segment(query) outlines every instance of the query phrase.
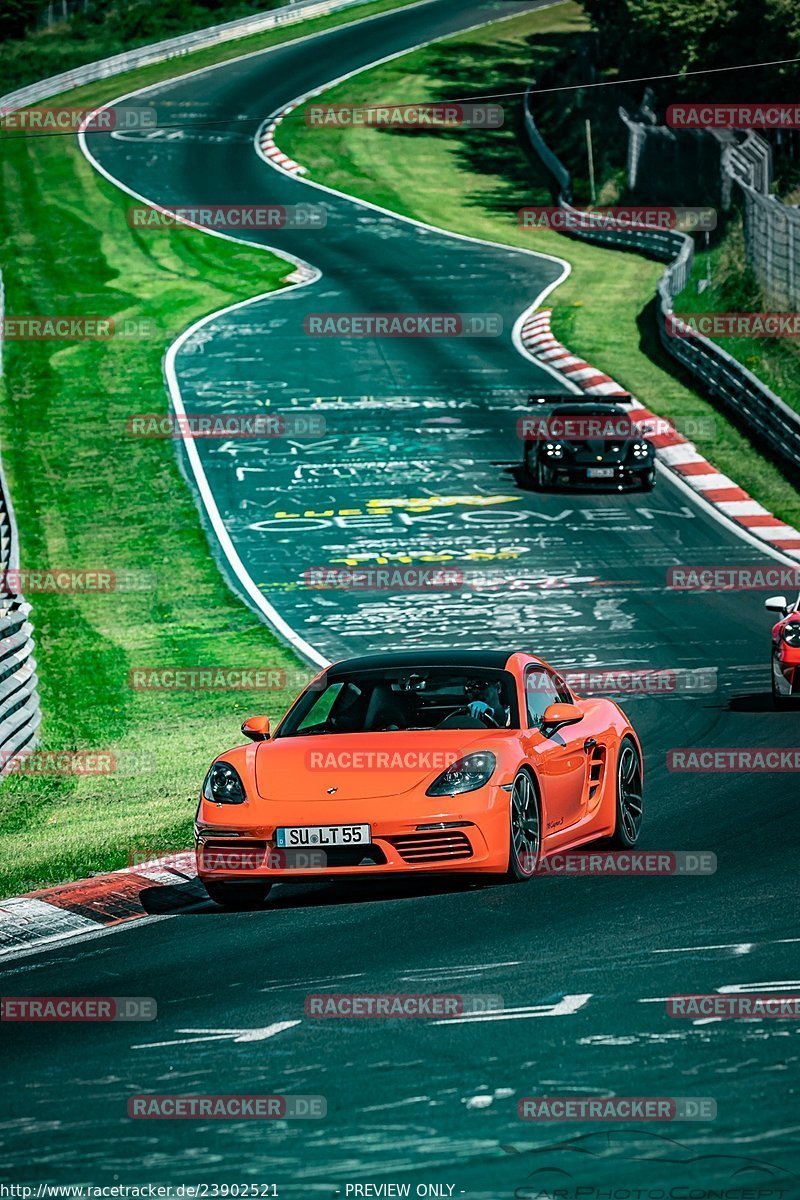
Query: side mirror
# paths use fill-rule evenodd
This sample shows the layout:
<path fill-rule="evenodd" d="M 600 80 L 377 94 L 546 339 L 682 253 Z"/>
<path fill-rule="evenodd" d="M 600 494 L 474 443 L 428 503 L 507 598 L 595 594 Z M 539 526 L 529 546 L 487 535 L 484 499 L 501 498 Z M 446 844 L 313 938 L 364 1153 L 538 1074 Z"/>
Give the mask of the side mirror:
<path fill-rule="evenodd" d="M 546 730 L 550 734 L 556 731 L 561 727 L 572 725 L 581 721 L 584 715 L 582 711 L 577 705 L 566 703 L 556 703 L 548 706 L 543 715 L 541 723 L 542 731 Z"/>
<path fill-rule="evenodd" d="M 765 600 L 765 608 L 769 611 L 783 613 L 788 606 L 786 598 L 783 596 L 775 596 Z"/>
<path fill-rule="evenodd" d="M 269 740 L 270 732 L 270 719 L 266 716 L 256 716 L 248 719 L 241 725 L 241 731 L 246 737 L 255 742 L 264 741 Z"/>

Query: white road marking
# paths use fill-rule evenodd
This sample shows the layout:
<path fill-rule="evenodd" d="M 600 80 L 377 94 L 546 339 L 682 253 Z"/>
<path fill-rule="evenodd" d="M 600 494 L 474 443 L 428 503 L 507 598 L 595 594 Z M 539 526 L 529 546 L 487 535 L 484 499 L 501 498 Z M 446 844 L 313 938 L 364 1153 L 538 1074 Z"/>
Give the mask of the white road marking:
<path fill-rule="evenodd" d="M 204 1029 L 181 1029 L 176 1032 L 185 1034 L 202 1035 L 157 1042 L 133 1045 L 132 1049 L 158 1048 L 202 1042 L 227 1040 L 237 1043 L 245 1043 L 265 1040 L 300 1024 L 301 1020 L 291 1020 L 271 1024 L 266 1027 L 251 1029 L 218 1030 Z"/>
<path fill-rule="evenodd" d="M 472 1014 L 459 1017 L 439 1019 L 430 1023 L 436 1025 L 447 1025 L 493 1021 L 526 1019 L 572 1015 L 587 1003 L 592 994 L 565 995 L 558 1003 L 508 1008 L 489 1013 Z"/>
<path fill-rule="evenodd" d="M 756 943 L 739 943 L 717 944 L 698 946 L 676 947 L 665 949 L 658 949 L 651 952 L 659 954 L 680 953 L 688 953 L 705 950 L 731 950 L 735 953 L 748 953 L 750 948 L 774 945 L 800 943 L 800 938 L 785 938 Z M 747 947 L 746 951 L 743 947 Z"/>

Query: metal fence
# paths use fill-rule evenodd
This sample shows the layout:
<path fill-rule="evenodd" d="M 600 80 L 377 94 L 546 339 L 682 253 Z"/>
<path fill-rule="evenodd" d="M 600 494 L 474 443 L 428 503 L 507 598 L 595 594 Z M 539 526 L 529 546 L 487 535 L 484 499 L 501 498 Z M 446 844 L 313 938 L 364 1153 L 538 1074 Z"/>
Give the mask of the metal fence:
<path fill-rule="evenodd" d="M 782 203 L 778 197 L 771 195 L 773 148 L 764 137 L 751 131 L 742 139 L 741 134 L 728 133 L 726 145 L 720 134 L 719 168 L 711 158 L 705 165 L 704 187 L 719 192 L 723 209 L 730 207 L 735 186 L 742 199 L 743 223 L 747 261 L 752 268 L 768 305 L 775 311 L 800 311 L 800 208 Z M 676 138 L 673 130 L 639 121 L 620 110 L 620 114 L 628 129 L 628 183 L 631 188 L 641 187 L 643 168 L 650 162 L 650 171 L 645 171 L 649 196 L 654 182 L 652 164 L 663 160 L 662 150 L 665 140 Z M 686 142 L 678 161 L 688 161 L 684 171 L 699 165 L 696 155 L 687 155 L 686 147 L 695 143 Z M 681 203 L 696 203 L 696 196 L 685 191 L 688 185 L 685 181 L 681 191 Z M 706 136 L 695 130 L 695 138 Z"/>
<path fill-rule="evenodd" d="M 800 311 L 800 209 L 783 204 L 776 196 L 769 194 L 772 180 L 772 148 L 763 138 L 751 132 L 743 143 L 728 150 L 723 159 L 725 169 L 738 186 L 742 197 L 744 237 L 747 257 L 769 305 L 779 311 Z"/>
<path fill-rule="evenodd" d="M 5 476 L 0 461 L 0 776 L 4 773 L 11 759 L 30 750 L 34 744 L 40 716 L 32 627 L 29 620 L 30 606 L 16 589 L 14 573 L 19 567 L 18 539 L 13 510 Z M 4 309 L 4 291 L 2 275 L 0 271 L 0 375 L 2 375 L 2 340 Z"/>
<path fill-rule="evenodd" d="M 601 226 L 593 230 L 582 212 L 581 227 L 566 231 L 569 236 L 621 249 L 636 250 L 670 263 L 657 284 L 657 317 L 659 337 L 666 351 L 686 368 L 747 430 L 753 440 L 762 444 L 785 466 L 800 471 L 800 417 L 751 372 L 718 345 L 698 333 L 684 338 L 671 333 L 674 300 L 690 279 L 694 250 L 693 240 L 689 235 L 673 230 L 640 230 L 620 225 L 617 229 L 605 218 Z M 529 89 L 524 100 L 525 129 L 532 147 L 555 180 L 559 205 L 566 210 L 571 210 L 569 171 L 546 145 L 535 123 Z"/>
<path fill-rule="evenodd" d="M 329 13 L 365 4 L 369 0 L 299 0 L 281 8 L 253 15 L 145 46 L 87 64 L 37 82 L 0 97 L 0 107 L 11 109 L 23 107 L 72 88 L 114 76 L 123 72 L 188 54 L 194 51 Z"/>

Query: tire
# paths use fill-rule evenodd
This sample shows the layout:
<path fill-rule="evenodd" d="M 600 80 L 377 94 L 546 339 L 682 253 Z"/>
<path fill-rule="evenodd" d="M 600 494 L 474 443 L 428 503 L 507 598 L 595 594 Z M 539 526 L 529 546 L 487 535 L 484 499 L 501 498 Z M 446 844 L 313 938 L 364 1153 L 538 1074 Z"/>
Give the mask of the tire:
<path fill-rule="evenodd" d="M 536 787 L 532 777 L 527 771 L 521 770 L 516 775 L 512 789 L 509 810 L 509 858 L 505 878 L 511 882 L 526 882 L 536 874 L 541 853 L 541 811 Z"/>
<path fill-rule="evenodd" d="M 615 809 L 615 828 L 611 840 L 614 847 L 629 848 L 635 846 L 641 830 L 643 808 L 642 762 L 638 749 L 631 737 L 627 736 L 621 742 L 617 759 Z"/>
<path fill-rule="evenodd" d="M 649 492 L 653 490 L 655 485 L 655 469 L 642 473 L 641 478 L 641 487 L 642 491 Z"/>
<path fill-rule="evenodd" d="M 271 890 L 272 883 L 253 880 L 245 881 L 219 882 L 204 882 L 205 888 L 211 900 L 225 909 L 241 911 L 258 908 L 265 901 Z"/>
<path fill-rule="evenodd" d="M 546 489 L 551 486 L 551 480 L 550 475 L 545 465 L 540 458 L 534 456 L 533 450 L 526 450 L 525 463 L 526 471 L 531 484 L 534 490 L 541 491 Z"/>
<path fill-rule="evenodd" d="M 773 707 L 777 710 L 784 710 L 795 707 L 796 702 L 793 697 L 785 695 L 779 692 L 776 685 L 776 664 L 773 656 L 771 671 L 771 683 Z"/>

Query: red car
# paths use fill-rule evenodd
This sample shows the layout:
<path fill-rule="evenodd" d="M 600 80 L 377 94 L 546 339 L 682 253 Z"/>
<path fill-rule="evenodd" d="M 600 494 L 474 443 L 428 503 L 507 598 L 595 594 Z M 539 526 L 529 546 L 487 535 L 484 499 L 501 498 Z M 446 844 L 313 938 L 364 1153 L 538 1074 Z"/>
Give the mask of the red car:
<path fill-rule="evenodd" d="M 414 651 L 350 659 L 325 669 L 309 684 L 272 732 L 268 717 L 252 717 L 241 728 L 252 744 L 226 751 L 212 765 L 204 782 L 196 819 L 198 873 L 213 900 L 230 908 L 261 903 L 274 882 L 311 878 L 454 872 L 493 875 L 523 882 L 534 875 L 542 857 L 607 836 L 626 848 L 636 844 L 642 821 L 643 764 L 640 743 L 624 712 L 608 698 L 574 696 L 558 673 L 529 653 L 501 651 Z"/>
<path fill-rule="evenodd" d="M 800 698 L 800 596 L 796 602 L 788 602 L 784 596 L 778 596 L 767 599 L 764 605 L 768 611 L 781 613 L 781 618 L 772 628 L 772 667 L 771 672 L 773 701 L 776 708 L 792 705 Z"/>

